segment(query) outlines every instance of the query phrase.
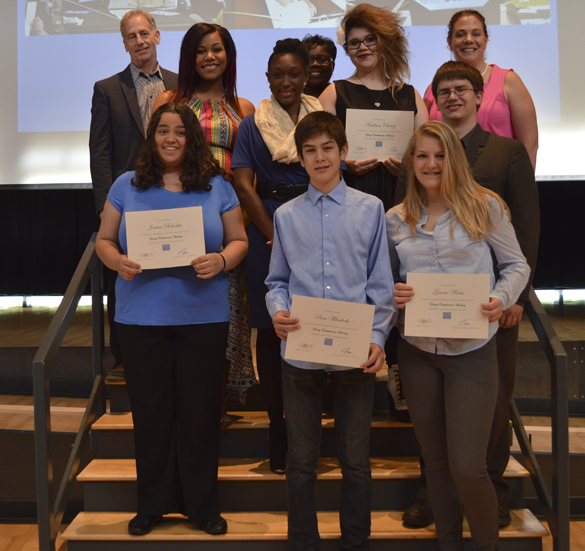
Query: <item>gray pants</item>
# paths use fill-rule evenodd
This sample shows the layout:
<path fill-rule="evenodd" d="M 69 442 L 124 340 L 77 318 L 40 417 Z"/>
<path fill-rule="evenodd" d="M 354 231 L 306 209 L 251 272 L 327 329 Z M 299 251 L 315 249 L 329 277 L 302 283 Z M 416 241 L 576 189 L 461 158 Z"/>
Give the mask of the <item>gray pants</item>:
<path fill-rule="evenodd" d="M 463 508 L 469 521 L 474 550 L 497 550 L 499 543 L 498 513 L 496 494 L 486 469 L 486 455 L 498 389 L 498 373 L 495 338 L 480 349 L 456 356 L 447 356 L 424 352 L 401 339 L 398 345 L 398 362 L 412 420 L 425 462 L 430 501 L 433 509 L 440 547 L 444 551 L 460 551 L 464 549 L 462 535 Z"/>

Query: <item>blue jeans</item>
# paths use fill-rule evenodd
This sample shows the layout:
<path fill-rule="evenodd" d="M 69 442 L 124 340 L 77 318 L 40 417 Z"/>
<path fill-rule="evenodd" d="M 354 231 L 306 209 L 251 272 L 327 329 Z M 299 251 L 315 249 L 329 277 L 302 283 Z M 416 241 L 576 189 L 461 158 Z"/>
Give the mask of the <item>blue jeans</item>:
<path fill-rule="evenodd" d="M 288 438 L 287 472 L 288 534 L 291 551 L 318 551 L 320 546 L 315 499 L 315 486 L 321 439 L 321 423 L 327 374 L 326 370 L 308 370 L 297 368 L 282 360 L 283 396 Z M 338 454 L 343 476 L 340 509 L 341 538 L 340 549 L 344 551 L 369 550 L 367 539 L 370 535 L 372 482 L 369 456 L 370 434 L 375 388 L 375 374 L 365 374 L 360 368 L 330 372 L 334 391 L 334 404 L 335 426 Z"/>

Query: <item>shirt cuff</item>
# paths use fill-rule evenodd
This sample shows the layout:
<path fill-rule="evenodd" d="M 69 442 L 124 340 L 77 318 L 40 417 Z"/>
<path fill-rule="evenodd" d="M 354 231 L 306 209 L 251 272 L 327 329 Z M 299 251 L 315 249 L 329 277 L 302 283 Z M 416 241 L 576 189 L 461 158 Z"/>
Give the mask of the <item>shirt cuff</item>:
<path fill-rule="evenodd" d="M 384 350 L 385 344 L 385 337 L 383 333 L 379 331 L 373 329 L 370 342 L 373 344 L 377 344 L 378 345 Z"/>

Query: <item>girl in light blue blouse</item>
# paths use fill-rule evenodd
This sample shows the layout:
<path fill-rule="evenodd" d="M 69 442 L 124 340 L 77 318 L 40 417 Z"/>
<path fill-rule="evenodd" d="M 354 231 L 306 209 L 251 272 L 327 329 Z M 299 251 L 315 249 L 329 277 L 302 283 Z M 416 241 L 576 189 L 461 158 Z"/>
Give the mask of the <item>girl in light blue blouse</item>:
<path fill-rule="evenodd" d="M 529 269 L 521 252 L 510 220 L 508 208 L 498 195 L 480 186 L 473 179 L 460 141 L 454 131 L 443 123 L 433 121 L 422 125 L 415 131 L 403 160 L 408 172 L 407 194 L 405 201 L 387 212 L 387 230 L 395 282 L 395 302 L 401 313 L 401 340 L 398 346 L 398 362 L 411 417 L 425 462 L 429 491 L 440 547 L 448 551 L 463 550 L 462 525 L 464 508 L 469 523 L 474 549 L 498 550 L 498 515 L 496 495 L 486 469 L 486 453 L 496 399 L 498 382 L 495 335 L 502 312 L 515 302 L 528 281 Z M 489 337 L 485 339 L 413 337 L 404 335 L 404 309 L 417 290 L 405 283 L 407 272 L 447 274 L 490 274 L 490 302 L 481 305 L 481 313 L 490 319 Z M 494 276 L 492 250 L 497 260 L 498 278 Z"/>

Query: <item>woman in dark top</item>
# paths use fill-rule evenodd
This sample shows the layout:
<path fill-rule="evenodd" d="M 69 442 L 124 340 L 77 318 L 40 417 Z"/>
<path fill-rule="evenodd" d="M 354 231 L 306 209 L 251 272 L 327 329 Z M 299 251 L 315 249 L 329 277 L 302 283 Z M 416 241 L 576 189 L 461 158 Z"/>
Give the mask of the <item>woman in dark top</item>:
<path fill-rule="evenodd" d="M 322 109 L 318 99 L 303 94 L 309 66 L 309 56 L 306 47 L 297 39 L 285 39 L 277 42 L 268 63 L 267 76 L 272 94 L 270 99 L 263 100 L 254 114 L 245 117 L 239 127 L 231 165 L 234 175 L 234 187 L 243 207 L 251 221 L 248 231 L 250 247 L 246 265 L 250 326 L 257 329 L 256 349 L 258 374 L 270 421 L 270 467 L 275 473 L 284 474 L 287 448 L 286 427 L 283 414 L 280 349 L 280 340 L 276 334 L 265 301 L 267 288 L 264 282 L 268 274 L 273 233 L 273 213 L 283 203 L 305 192 L 308 186 L 307 174 L 299 162 L 294 141 L 294 131 L 298 122 L 308 113 Z"/>
<path fill-rule="evenodd" d="M 337 115 L 345 125 L 347 109 L 357 109 L 414 111 L 414 128 L 428 120 L 428 115 L 422 99 L 416 90 L 406 82 L 410 75 L 408 64 L 408 43 L 396 14 L 387 9 L 361 3 L 345 15 L 342 22 L 345 38 L 343 45 L 357 71 L 347 79 L 336 81 L 327 88 L 319 98 L 324 110 Z M 385 159 L 371 158 L 347 163 L 346 183 L 352 187 L 376 196 L 382 200 L 386 210 L 392 207 L 395 183 L 401 161 L 393 157 Z"/>

